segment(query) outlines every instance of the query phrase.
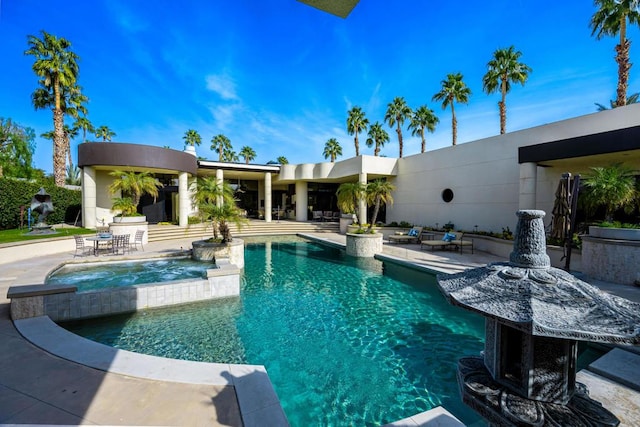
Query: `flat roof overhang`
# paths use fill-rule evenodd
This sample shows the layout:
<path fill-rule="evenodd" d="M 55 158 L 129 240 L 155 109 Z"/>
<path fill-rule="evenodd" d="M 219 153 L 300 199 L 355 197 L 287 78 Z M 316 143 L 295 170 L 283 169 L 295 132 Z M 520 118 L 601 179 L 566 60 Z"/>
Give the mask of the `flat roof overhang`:
<path fill-rule="evenodd" d="M 173 173 L 186 172 L 192 175 L 197 174 L 197 158 L 191 154 L 176 150 L 145 145 L 124 143 L 89 142 L 78 145 L 78 167 L 92 166 L 98 169 L 122 169 L 160 173 Z"/>
<path fill-rule="evenodd" d="M 303 3 L 320 10 L 324 11 L 342 18 L 346 18 L 353 9 L 358 4 L 359 0 L 297 0 Z"/>
<path fill-rule="evenodd" d="M 560 166 L 566 164 L 589 166 L 596 166 L 614 163 L 635 162 L 640 162 L 640 126 L 634 126 L 605 132 L 539 144 L 519 147 L 518 152 L 518 163 L 535 163 L 541 166 Z"/>
<path fill-rule="evenodd" d="M 222 162 L 216 161 L 198 160 L 198 175 L 214 175 L 216 170 L 220 169 L 224 171 L 224 177 L 232 179 L 263 180 L 265 173 L 270 173 L 274 175 L 274 179 L 277 179 L 277 177 L 280 172 L 280 165 L 264 165 L 237 163 Z"/>

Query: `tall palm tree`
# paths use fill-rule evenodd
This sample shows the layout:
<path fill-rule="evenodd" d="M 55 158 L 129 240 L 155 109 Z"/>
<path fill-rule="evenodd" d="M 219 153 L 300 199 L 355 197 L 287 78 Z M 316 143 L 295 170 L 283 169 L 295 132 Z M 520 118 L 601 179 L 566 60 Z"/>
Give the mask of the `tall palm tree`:
<path fill-rule="evenodd" d="M 463 75 L 460 73 L 452 73 L 447 75 L 447 79 L 441 81 L 442 89 L 431 98 L 436 101 L 442 101 L 442 108 L 445 109 L 450 105 L 452 114 L 452 145 L 456 146 L 457 138 L 457 119 L 456 119 L 454 106 L 455 102 L 468 103 L 468 99 L 471 94 L 471 90 L 466 85 L 463 81 Z"/>
<path fill-rule="evenodd" d="M 399 157 L 403 158 L 403 141 L 401 128 L 405 120 L 411 118 L 412 112 L 411 108 L 406 103 L 403 97 L 396 97 L 392 102 L 388 104 L 387 110 L 384 118 L 385 122 L 389 124 L 390 128 L 396 125 L 396 130 L 398 138 L 399 148 Z"/>
<path fill-rule="evenodd" d="M 130 195 L 133 206 L 137 208 L 142 195 L 148 194 L 155 198 L 158 196 L 158 185 L 155 178 L 149 172 L 139 172 L 114 170 L 108 174 L 115 178 L 113 182 L 109 185 L 109 192 L 112 194 L 119 192 Z"/>
<path fill-rule="evenodd" d="M 374 156 L 379 156 L 380 148 L 384 146 L 385 143 L 390 141 L 390 138 L 388 134 L 384 129 L 380 123 L 377 121 L 370 126 L 366 143 L 368 147 L 375 146 L 374 151 Z"/>
<path fill-rule="evenodd" d="M 224 161 L 225 155 L 225 151 L 231 151 L 232 147 L 230 140 L 226 136 L 222 134 L 218 134 L 212 138 L 211 143 L 211 150 L 219 152 L 219 161 Z"/>
<path fill-rule="evenodd" d="M 610 106 L 608 107 L 604 105 L 599 103 L 595 103 L 598 112 L 616 108 L 617 107 L 616 100 L 610 100 Z M 629 105 L 633 104 L 638 103 L 640 97 L 640 93 L 636 92 L 628 96 L 626 100 L 625 105 Z"/>
<path fill-rule="evenodd" d="M 421 137 L 421 153 L 425 152 L 426 147 L 425 130 L 427 130 L 432 133 L 435 131 L 435 127 L 440 121 L 433 111 L 425 105 L 424 105 L 415 110 L 408 127 L 412 132 L 413 137 L 418 133 Z"/>
<path fill-rule="evenodd" d="M 182 139 L 184 140 L 186 145 L 194 146 L 198 146 L 202 143 L 202 139 L 200 135 L 196 130 L 190 129 L 185 132 L 185 133 Z"/>
<path fill-rule="evenodd" d="M 276 160 L 278 164 L 282 165 L 287 164 L 289 163 L 288 159 L 284 156 L 279 156 Z"/>
<path fill-rule="evenodd" d="M 330 138 L 325 144 L 323 154 L 325 159 L 330 158 L 331 163 L 335 162 L 336 158 L 342 155 L 342 148 L 338 141 L 334 138 Z"/>
<path fill-rule="evenodd" d="M 626 37 L 627 19 L 630 24 L 637 25 L 640 21 L 640 11 L 638 0 L 595 0 L 594 3 L 599 8 L 592 17 L 590 23 L 592 30 L 592 34 L 599 40 L 605 35 L 614 37 L 619 33 L 619 43 L 615 48 L 616 54 L 615 59 L 618 65 L 618 76 L 616 106 L 625 106 L 627 98 L 626 95 L 629 75 L 629 71 L 632 65 L 629 60 L 630 41 Z"/>
<path fill-rule="evenodd" d="M 366 199 L 369 206 L 373 205 L 374 209 L 370 223 L 367 231 L 370 232 L 375 224 L 381 203 L 393 204 L 393 199 L 391 194 L 396 188 L 388 181 L 381 179 L 377 179 L 368 183 L 366 187 Z"/>
<path fill-rule="evenodd" d="M 104 142 L 109 141 L 109 142 L 113 139 L 111 138 L 117 135 L 117 134 L 108 127 L 109 126 L 103 125 L 95 129 L 94 133 L 95 133 L 96 138 L 102 138 Z"/>
<path fill-rule="evenodd" d="M 64 87 L 71 87 L 75 85 L 78 74 L 78 62 L 79 58 L 71 49 L 71 44 L 67 39 L 57 37 L 42 30 L 40 38 L 33 35 L 28 35 L 28 42 L 29 48 L 23 53 L 36 57 L 32 68 L 34 72 L 40 79 L 39 83 L 47 89 L 51 89 L 53 93 L 54 156 L 53 163 L 54 180 L 57 186 L 63 186 L 65 181 L 64 123 L 64 113 L 61 105 L 62 91 Z"/>
<path fill-rule="evenodd" d="M 251 147 L 247 146 L 243 146 L 240 151 L 239 155 L 244 158 L 246 164 L 248 164 L 256 158 L 256 153 Z"/>
<path fill-rule="evenodd" d="M 237 153 L 233 150 L 230 148 L 226 149 L 224 149 L 221 161 L 226 162 L 237 162 L 239 161 L 239 157 Z"/>
<path fill-rule="evenodd" d="M 79 132 L 79 129 L 74 127 L 72 128 L 65 124 L 63 130 L 64 128 L 64 144 L 63 148 L 64 154 L 66 158 L 68 157 L 69 164 L 68 166 L 73 167 L 72 156 L 70 145 L 70 140 L 76 138 Z M 49 131 L 39 135 L 43 138 L 53 141 L 55 135 L 55 131 Z M 68 169 L 65 165 L 65 181 L 66 183 L 67 169 Z"/>
<path fill-rule="evenodd" d="M 359 144 L 358 135 L 359 133 L 367 130 L 369 124 L 369 120 L 365 116 L 365 114 L 360 107 L 355 106 L 348 112 L 347 125 L 347 130 L 349 135 L 354 135 L 355 153 L 356 157 L 360 155 L 359 148 Z"/>
<path fill-rule="evenodd" d="M 507 48 L 498 49 L 494 52 L 493 57 L 487 64 L 488 71 L 483 77 L 483 89 L 488 94 L 495 93 L 499 88 L 501 95 L 501 101 L 499 101 L 500 123 L 500 134 L 506 133 L 506 94 L 511 90 L 511 83 L 518 83 L 524 85 L 532 69 L 525 64 L 519 61 L 522 53 L 515 50 L 514 45 Z"/>
<path fill-rule="evenodd" d="M 74 127 L 82 130 L 83 134 L 83 142 L 87 142 L 86 136 L 88 132 L 92 133 L 96 132 L 94 127 L 90 121 L 86 116 L 81 116 L 76 119 L 76 120 L 73 125 Z"/>

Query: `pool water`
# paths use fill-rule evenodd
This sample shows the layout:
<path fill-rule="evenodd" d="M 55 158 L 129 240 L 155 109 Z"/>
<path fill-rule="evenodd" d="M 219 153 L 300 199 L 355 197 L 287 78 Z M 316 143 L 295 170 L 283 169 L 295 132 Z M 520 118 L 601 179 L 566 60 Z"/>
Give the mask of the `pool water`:
<path fill-rule="evenodd" d="M 383 425 L 441 405 L 467 424 L 477 422 L 480 418 L 460 401 L 456 377 L 456 360 L 465 355 L 479 354 L 483 347 L 484 322 L 481 317 L 449 305 L 438 292 L 434 276 L 404 267 L 371 259 L 359 259 L 345 255 L 344 251 L 315 243 L 303 241 L 287 242 L 270 241 L 261 243 L 246 243 L 244 275 L 240 297 L 145 311 L 136 314 L 63 324 L 68 329 L 80 335 L 118 348 L 172 358 L 212 362 L 260 364 L 265 365 L 291 426 L 312 426 Z"/>
<path fill-rule="evenodd" d="M 52 272 L 45 281 L 46 284 L 60 284 L 77 286 L 78 292 L 117 287 L 123 287 L 141 284 L 206 277 L 206 269 L 215 268 L 215 264 L 197 261 L 187 258 L 162 258 L 153 260 L 79 264 L 68 264 Z"/>

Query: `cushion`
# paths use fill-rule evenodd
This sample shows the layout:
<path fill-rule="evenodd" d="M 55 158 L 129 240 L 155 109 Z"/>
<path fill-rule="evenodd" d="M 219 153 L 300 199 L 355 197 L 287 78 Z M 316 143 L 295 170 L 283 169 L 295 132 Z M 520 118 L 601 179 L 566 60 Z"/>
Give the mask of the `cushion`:
<path fill-rule="evenodd" d="M 416 229 L 411 229 L 410 231 L 409 229 L 408 236 L 414 237 L 417 237 L 418 235 L 418 230 Z"/>
<path fill-rule="evenodd" d="M 455 234 L 446 232 L 448 233 L 445 233 L 442 239 L 442 240 L 446 242 L 450 242 L 454 240 L 455 240 L 456 236 Z"/>

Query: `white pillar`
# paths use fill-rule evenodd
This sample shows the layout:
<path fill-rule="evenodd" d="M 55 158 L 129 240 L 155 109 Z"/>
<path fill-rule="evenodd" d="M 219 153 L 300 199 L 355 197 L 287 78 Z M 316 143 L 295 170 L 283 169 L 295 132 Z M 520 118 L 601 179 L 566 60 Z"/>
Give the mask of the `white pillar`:
<path fill-rule="evenodd" d="M 267 172 L 265 175 L 264 184 L 265 182 L 265 190 L 264 199 L 265 201 L 264 206 L 265 212 L 264 217 L 266 222 L 271 222 L 272 218 L 272 194 L 271 177 L 271 173 Z"/>
<path fill-rule="evenodd" d="M 296 181 L 295 185 L 296 207 L 296 221 L 301 221 L 303 222 L 308 220 L 308 185 L 306 181 Z"/>
<path fill-rule="evenodd" d="M 360 201 L 359 206 L 359 222 L 362 224 L 367 223 L 367 205 L 366 201 L 363 197 Z M 359 182 L 364 185 L 368 184 L 367 183 L 367 173 L 363 172 L 359 174 Z"/>
<path fill-rule="evenodd" d="M 96 173 L 94 168 L 90 166 L 84 166 L 82 174 L 82 224 L 84 228 L 96 228 L 97 214 L 96 208 L 97 204 L 96 185 Z"/>
<path fill-rule="evenodd" d="M 217 185 L 222 186 L 224 182 L 224 174 L 222 169 L 217 169 L 216 172 L 216 181 Z M 221 206 L 223 203 L 223 197 L 219 196 L 216 201 L 216 205 Z"/>
<path fill-rule="evenodd" d="M 178 212 L 179 224 L 180 227 L 187 227 L 189 214 L 191 210 L 191 203 L 189 190 L 188 185 L 188 173 L 184 172 L 180 172 L 178 176 L 178 204 L 179 208 Z"/>
<path fill-rule="evenodd" d="M 519 209 L 536 209 L 537 163 L 521 163 L 519 169 L 520 173 L 519 184 Z"/>

